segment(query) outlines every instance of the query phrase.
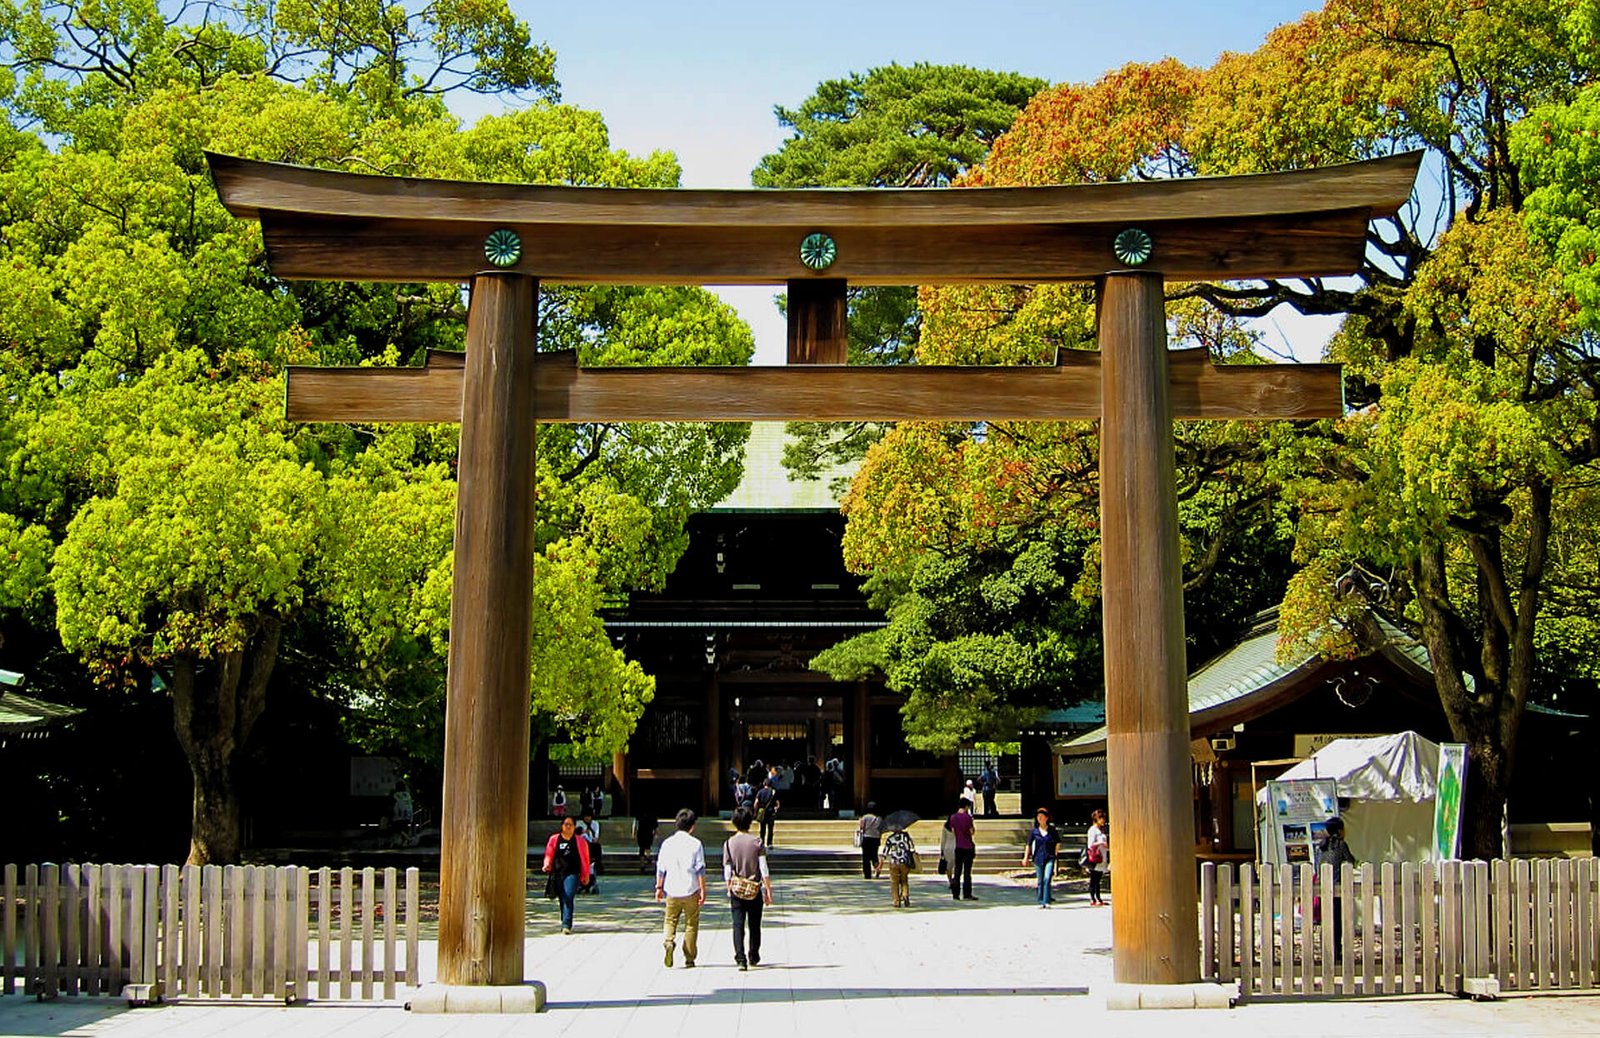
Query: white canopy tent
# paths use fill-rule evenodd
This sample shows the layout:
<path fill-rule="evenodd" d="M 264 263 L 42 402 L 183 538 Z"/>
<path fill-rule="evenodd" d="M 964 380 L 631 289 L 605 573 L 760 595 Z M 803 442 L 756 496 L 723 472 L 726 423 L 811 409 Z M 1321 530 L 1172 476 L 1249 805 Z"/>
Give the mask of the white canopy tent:
<path fill-rule="evenodd" d="M 1334 779 L 1339 797 L 1350 802 L 1341 813 L 1351 851 L 1363 862 L 1393 862 L 1437 860 L 1432 841 L 1440 746 L 1410 730 L 1389 736 L 1334 740 L 1317 753 L 1278 776 L 1277 781 L 1304 779 Z M 1256 793 L 1258 844 L 1266 855 L 1275 844 L 1265 827 L 1271 822 L 1265 787 Z"/>

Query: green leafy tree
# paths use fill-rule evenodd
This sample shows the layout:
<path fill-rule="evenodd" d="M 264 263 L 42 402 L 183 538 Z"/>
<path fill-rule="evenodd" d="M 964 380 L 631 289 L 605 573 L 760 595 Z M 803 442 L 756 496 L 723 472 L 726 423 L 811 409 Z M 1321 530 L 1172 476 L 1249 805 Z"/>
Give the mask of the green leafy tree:
<path fill-rule="evenodd" d="M 1470 746 L 1466 852 L 1487 857 L 1501 852 L 1501 825 L 1522 712 L 1533 690 L 1540 617 L 1550 588 L 1575 582 L 1552 566 L 1551 537 L 1588 512 L 1574 506 L 1592 479 L 1594 431 L 1591 333 L 1574 323 L 1570 292 L 1582 290 L 1581 277 L 1564 286 L 1554 276 L 1551 241 L 1581 242 L 1535 221 L 1531 240 L 1522 223 L 1532 190 L 1559 179 L 1529 150 L 1523 165 L 1513 160 L 1513 143 L 1540 105 L 1567 111 L 1595 75 L 1594 5 L 1483 4 L 1453 0 L 1330 0 L 1323 8 L 1275 31 L 1253 52 L 1224 55 L 1211 69 L 1188 69 L 1174 62 L 1126 66 L 1092 84 L 1058 86 L 1037 96 L 970 182 L 1034 184 L 1144 176 L 1238 173 L 1321 165 L 1423 147 L 1441 190 L 1373 228 L 1367 261 L 1355 279 L 1173 286 L 1173 303 L 1203 301 L 1230 318 L 1262 316 L 1280 307 L 1346 317 L 1330 358 L 1346 363 L 1355 414 L 1285 438 L 1274 432 L 1247 465 L 1286 491 L 1294 512 L 1298 573 L 1285 595 L 1287 638 L 1346 653 L 1363 637 L 1357 617 L 1372 609 L 1417 635 L 1428 647 L 1443 709 L 1457 738 Z M 1001 355 L 1025 354 L 1028 343 L 1049 346 L 1072 309 L 1039 304 L 1047 290 L 948 289 L 924 295 L 928 340 L 935 320 L 994 342 Z M 1573 138 L 1545 156 L 1555 164 Z"/>
<path fill-rule="evenodd" d="M 845 500 L 847 562 L 884 593 L 892 621 L 886 633 L 846 643 L 815 664 L 841 677 L 840 660 L 872 661 L 890 687 L 907 695 L 903 711 L 908 734 L 923 747 L 949 749 L 973 739 L 1012 739 L 1018 718 L 1095 695 L 1099 690 L 1098 444 L 1093 423 L 988 423 L 977 428 L 902 426 L 872 447 Z M 1181 423 L 1177 432 L 1186 599 L 1192 614 L 1207 619 L 1189 626 L 1191 656 L 1204 660 L 1236 633 L 1250 613 L 1275 602 L 1287 572 L 1288 532 L 1275 478 L 1256 443 L 1263 429 L 1239 423 Z M 1174 173 L 1177 156 L 1164 142 L 1183 120 L 1196 75 L 1174 61 L 1125 68 L 1092 85 L 1054 88 L 1038 94 L 992 151 L 988 164 L 966 172 L 963 183 L 1071 182 Z M 1095 348 L 1093 293 L 1079 285 L 1038 286 L 977 286 L 921 291 L 917 360 L 939 364 L 1050 364 L 1062 350 Z M 1042 578 L 1039 549 L 1048 545 L 1057 579 L 1028 579 L 1024 613 L 995 610 L 1000 626 L 961 606 L 961 596 L 916 593 L 917 581 L 959 574 L 982 585 L 1005 572 L 1002 588 L 1026 573 Z M 1254 363 L 1256 340 L 1235 322 L 1189 300 L 1169 307 L 1172 335 L 1223 362 Z M 1046 173 L 1038 156 L 1005 147 L 1010 140 L 1037 137 L 1053 123 L 1041 112 L 1070 114 L 1095 127 L 1061 136 L 1077 145 Z M 953 657 L 963 660 L 960 681 L 942 670 Z M 918 626 L 919 637 L 896 637 L 909 623 Z M 908 597 L 904 611 L 892 596 Z"/>
<path fill-rule="evenodd" d="M 13 74 L 2 97 L 12 122 L 0 139 L 0 400 L 0 552 L 17 560 L 0 589 L 0 609 L 18 610 L 82 658 L 103 686 L 137 695 L 164 684 L 195 782 L 190 861 L 236 861 L 240 845 L 236 769 L 284 653 L 297 656 L 297 676 L 351 707 L 355 731 L 371 746 L 437 755 L 448 615 L 455 427 L 287 427 L 277 372 L 284 363 L 419 363 L 427 349 L 461 348 L 463 301 L 454 286 L 284 284 L 270 277 L 256 226 L 234 220 L 219 204 L 203 161 L 204 149 L 373 172 L 541 182 L 672 187 L 679 169 L 670 154 L 635 157 L 611 149 L 600 116 L 554 104 L 548 55 L 502 5 L 304 5 L 184 15 L 130 2 L 107 7 L 0 6 L 0 50 Z M 651 693 L 651 679 L 612 648 L 595 615 L 603 596 L 661 582 L 683 548 L 682 519 L 737 483 L 743 426 L 541 429 L 534 710 L 542 730 L 588 758 L 622 746 Z M 690 289 L 549 292 L 540 316 L 547 345 L 581 343 L 586 361 L 741 364 L 752 352 L 748 330 L 709 294 Z M 447 88 L 545 95 L 526 108 L 463 128 L 438 97 Z M 428 726 L 398 735 L 393 717 Z"/>

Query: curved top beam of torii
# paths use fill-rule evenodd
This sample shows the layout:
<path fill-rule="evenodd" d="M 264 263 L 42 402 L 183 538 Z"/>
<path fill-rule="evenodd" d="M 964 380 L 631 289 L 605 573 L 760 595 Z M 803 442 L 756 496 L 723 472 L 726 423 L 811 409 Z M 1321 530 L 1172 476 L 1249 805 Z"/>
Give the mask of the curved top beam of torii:
<path fill-rule="evenodd" d="M 1131 265 L 1113 244 L 1130 227 L 1145 231 L 1152 245 L 1142 265 L 1172 280 L 1331 276 L 1355 272 L 1364 257 L 1368 221 L 1394 214 L 1410 197 L 1422 153 L 1413 152 L 1375 160 L 1286 173 L 1048 187 L 920 189 L 624 189 L 461 182 L 353 174 L 207 154 L 222 200 L 234 216 L 261 221 L 272 269 L 284 278 L 385 281 L 465 281 L 486 268 L 485 240 L 494 230 L 509 230 L 519 238 L 520 258 L 501 267 L 554 283 L 677 284 L 778 284 L 807 279 L 841 279 L 855 285 L 1044 282 L 1090 279 Z M 803 261 L 801 242 L 819 231 L 831 240 L 833 260 L 821 267 Z"/>

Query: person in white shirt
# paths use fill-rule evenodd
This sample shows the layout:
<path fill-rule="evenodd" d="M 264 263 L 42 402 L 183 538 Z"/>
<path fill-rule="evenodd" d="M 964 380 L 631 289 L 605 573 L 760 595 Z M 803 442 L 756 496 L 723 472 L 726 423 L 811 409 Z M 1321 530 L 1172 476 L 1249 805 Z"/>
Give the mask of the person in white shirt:
<path fill-rule="evenodd" d="M 700 912 L 706 898 L 706 865 L 703 845 L 693 834 L 698 815 L 686 807 L 676 814 L 676 832 L 662 843 L 657 853 L 655 899 L 664 902 L 664 965 L 673 966 L 679 920 L 683 923 L 684 933 L 683 948 L 685 969 L 694 967 L 698 949 L 698 928 Z"/>

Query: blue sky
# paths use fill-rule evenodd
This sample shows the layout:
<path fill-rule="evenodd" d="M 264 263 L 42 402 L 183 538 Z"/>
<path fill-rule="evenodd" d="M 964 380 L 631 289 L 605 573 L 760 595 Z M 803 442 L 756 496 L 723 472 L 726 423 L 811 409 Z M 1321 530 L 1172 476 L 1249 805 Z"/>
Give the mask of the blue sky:
<path fill-rule="evenodd" d="M 1051 82 L 1086 81 L 1125 63 L 1174 56 L 1190 64 L 1209 65 L 1221 52 L 1253 50 L 1270 30 L 1316 6 L 1303 0 L 1063 2 L 1036 0 L 854 0 L 814 0 L 798 4 L 725 0 L 542 2 L 511 0 L 513 8 L 555 52 L 564 101 L 605 115 L 613 146 L 640 154 L 663 148 L 679 155 L 685 187 L 748 187 L 750 170 L 785 137 L 773 114 L 773 105 L 797 106 L 821 81 L 891 63 L 949 63 L 1029 74 Z M 771 302 L 773 289 L 719 289 L 752 325 L 758 340 L 758 363 L 782 363 L 784 326 Z M 1329 325 L 1282 321 L 1298 352 L 1333 331 Z"/>

